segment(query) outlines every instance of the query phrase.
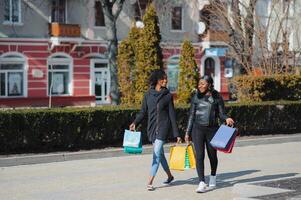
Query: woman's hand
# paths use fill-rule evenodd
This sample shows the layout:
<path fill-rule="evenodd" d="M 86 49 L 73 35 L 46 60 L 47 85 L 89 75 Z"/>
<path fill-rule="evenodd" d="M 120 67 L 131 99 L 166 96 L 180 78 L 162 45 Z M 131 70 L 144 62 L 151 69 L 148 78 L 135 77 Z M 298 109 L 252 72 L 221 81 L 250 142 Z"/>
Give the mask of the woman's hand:
<path fill-rule="evenodd" d="M 135 124 L 134 123 L 130 124 L 129 129 L 129 130 L 134 131 L 135 131 Z"/>
<path fill-rule="evenodd" d="M 182 143 L 182 141 L 181 137 L 177 137 L 177 141 L 178 145 L 180 143 Z"/>
<path fill-rule="evenodd" d="M 233 126 L 234 122 L 235 121 L 231 118 L 227 118 L 226 120 L 226 124 L 229 126 Z"/>
<path fill-rule="evenodd" d="M 187 132 L 185 135 L 185 142 L 188 144 L 190 142 L 190 138 Z"/>

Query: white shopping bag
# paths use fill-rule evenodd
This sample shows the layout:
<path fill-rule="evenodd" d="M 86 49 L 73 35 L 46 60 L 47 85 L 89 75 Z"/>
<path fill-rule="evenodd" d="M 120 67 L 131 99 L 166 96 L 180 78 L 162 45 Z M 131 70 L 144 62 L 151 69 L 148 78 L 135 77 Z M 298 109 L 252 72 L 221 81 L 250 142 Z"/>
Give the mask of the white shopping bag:
<path fill-rule="evenodd" d="M 141 138 L 141 132 L 126 130 L 125 129 L 123 141 L 123 146 L 126 147 L 139 147 L 140 142 Z"/>

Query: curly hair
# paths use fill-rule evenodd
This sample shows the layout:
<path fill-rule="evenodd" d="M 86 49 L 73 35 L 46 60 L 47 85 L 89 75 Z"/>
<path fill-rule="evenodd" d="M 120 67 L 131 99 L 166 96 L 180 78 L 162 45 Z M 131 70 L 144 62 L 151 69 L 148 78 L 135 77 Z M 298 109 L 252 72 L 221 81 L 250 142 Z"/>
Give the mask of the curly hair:
<path fill-rule="evenodd" d="M 158 82 L 158 81 L 163 79 L 167 77 L 167 76 L 164 70 L 160 69 L 156 69 L 158 70 L 154 70 L 151 74 L 149 78 L 149 82 L 150 86 L 155 86 Z"/>

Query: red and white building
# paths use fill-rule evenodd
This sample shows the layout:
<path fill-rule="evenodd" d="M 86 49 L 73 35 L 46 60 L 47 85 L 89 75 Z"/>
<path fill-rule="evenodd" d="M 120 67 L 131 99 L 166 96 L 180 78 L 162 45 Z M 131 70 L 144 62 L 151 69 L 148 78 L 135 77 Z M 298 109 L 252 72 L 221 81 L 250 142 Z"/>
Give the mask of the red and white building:
<path fill-rule="evenodd" d="M 106 52 L 107 48 L 105 23 L 100 2 L 96 0 L 90 0 L 86 5 L 77 0 L 26 1 L 21 0 L 8 0 L 0 2 L 0 8 L 2 15 L 0 15 L 0 107 L 24 107 L 37 106 L 41 107 L 54 106 L 93 106 L 99 104 L 110 104 L 109 92 L 110 88 L 110 74 L 107 64 Z M 227 79 L 231 74 L 231 68 L 225 68 L 225 54 L 226 46 L 224 41 L 218 41 L 215 36 L 222 33 L 210 31 L 200 39 L 195 27 L 199 21 L 199 9 L 187 6 L 190 1 L 184 0 L 170 9 L 172 17 L 168 20 L 158 12 L 161 24 L 168 23 L 161 27 L 164 61 L 169 80 L 169 87 L 171 91 L 176 92 L 177 83 L 178 65 L 182 40 L 188 37 L 196 48 L 196 58 L 201 74 L 211 74 L 215 82 L 215 88 L 222 93 L 225 99 L 229 98 Z M 137 1 L 126 1 L 123 10 L 117 22 L 118 37 L 119 41 L 126 37 L 135 16 Z M 193 15 L 196 20 L 191 22 Z"/>

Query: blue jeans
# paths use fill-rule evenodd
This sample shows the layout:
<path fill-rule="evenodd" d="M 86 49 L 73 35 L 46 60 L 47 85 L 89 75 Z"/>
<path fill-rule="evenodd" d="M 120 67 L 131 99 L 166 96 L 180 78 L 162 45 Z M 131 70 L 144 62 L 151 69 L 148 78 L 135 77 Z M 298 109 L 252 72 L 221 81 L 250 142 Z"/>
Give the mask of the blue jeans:
<path fill-rule="evenodd" d="M 165 141 L 156 139 L 154 143 L 153 144 L 153 158 L 151 170 L 150 174 L 151 176 L 155 176 L 159 167 L 160 162 L 163 168 L 166 173 L 170 172 L 170 171 L 166 158 L 164 154 L 164 150 L 163 148 L 164 142 Z"/>

